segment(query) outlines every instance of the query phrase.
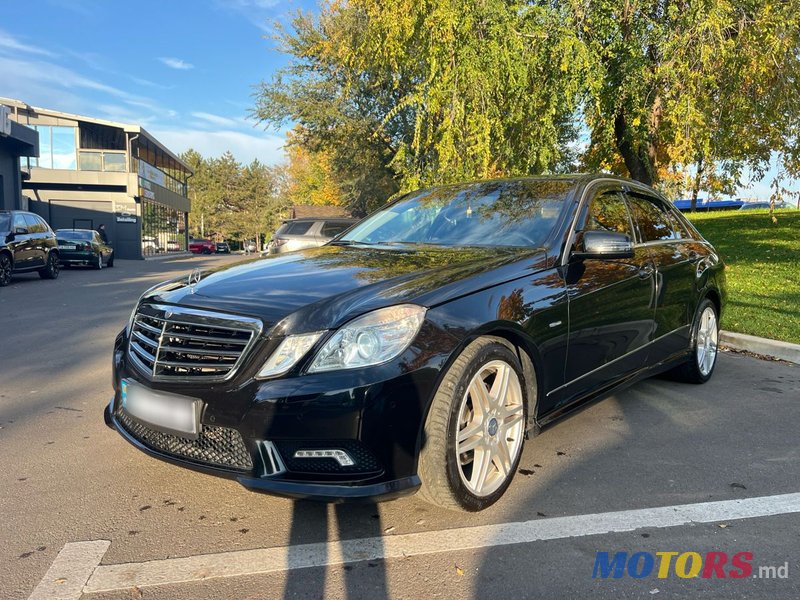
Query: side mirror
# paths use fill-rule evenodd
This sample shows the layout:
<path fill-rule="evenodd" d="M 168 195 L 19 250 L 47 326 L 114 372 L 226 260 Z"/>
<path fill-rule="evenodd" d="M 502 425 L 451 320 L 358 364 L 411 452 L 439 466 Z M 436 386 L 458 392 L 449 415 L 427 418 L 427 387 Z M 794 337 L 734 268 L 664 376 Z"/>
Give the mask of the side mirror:
<path fill-rule="evenodd" d="M 627 234 L 623 233 L 603 231 L 585 231 L 578 245 L 580 249 L 572 253 L 574 257 L 586 259 L 613 259 L 632 258 L 634 254 L 633 244 L 630 238 Z"/>

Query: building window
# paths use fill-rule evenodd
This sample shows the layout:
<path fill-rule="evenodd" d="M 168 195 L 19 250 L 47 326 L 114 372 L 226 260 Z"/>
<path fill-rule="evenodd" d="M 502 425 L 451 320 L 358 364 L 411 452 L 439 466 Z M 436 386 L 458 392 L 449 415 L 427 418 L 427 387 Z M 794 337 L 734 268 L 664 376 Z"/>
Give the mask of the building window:
<path fill-rule="evenodd" d="M 79 164 L 82 171 L 102 171 L 102 153 L 98 152 L 92 152 L 82 151 L 79 156 L 80 160 Z"/>
<path fill-rule="evenodd" d="M 178 252 L 186 250 L 186 232 L 187 214 L 154 201 L 147 199 L 142 199 L 142 254 L 146 256 L 168 252 Z"/>
<path fill-rule="evenodd" d="M 81 150 L 79 153 L 79 160 L 80 170 L 87 171 L 126 172 L 126 156 L 124 152 L 106 152 Z"/>
<path fill-rule="evenodd" d="M 126 172 L 126 157 L 124 153 L 110 153 L 106 152 L 103 156 L 103 170 L 110 172 Z"/>
<path fill-rule="evenodd" d="M 76 156 L 75 127 L 53 126 L 38 125 L 34 127 L 39 135 L 39 143 L 40 157 L 31 159 L 31 165 L 42 168 L 72 170 L 76 170 Z"/>

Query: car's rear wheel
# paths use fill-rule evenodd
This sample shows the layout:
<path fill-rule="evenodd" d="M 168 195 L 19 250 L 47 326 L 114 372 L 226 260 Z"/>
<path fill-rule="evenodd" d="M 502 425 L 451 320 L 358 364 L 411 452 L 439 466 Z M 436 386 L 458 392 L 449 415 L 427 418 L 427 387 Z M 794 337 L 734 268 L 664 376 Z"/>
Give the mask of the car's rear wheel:
<path fill-rule="evenodd" d="M 0 253 L 0 287 L 4 287 L 10 284 L 13 267 L 10 257 L 5 253 Z"/>
<path fill-rule="evenodd" d="M 718 355 L 719 327 L 718 313 L 715 304 L 706 298 L 701 303 L 696 312 L 692 327 L 691 336 L 690 355 L 687 361 L 675 369 L 670 373 L 678 380 L 690 383 L 702 384 L 708 381 L 711 377 L 715 368 Z"/>
<path fill-rule="evenodd" d="M 425 425 L 418 471 L 423 484 L 419 492 L 426 500 L 444 507 L 458 510 L 477 511 L 488 507 L 498 500 L 509 486 L 518 466 L 523 446 L 527 413 L 527 396 L 523 370 L 515 352 L 497 338 L 480 338 L 467 347 L 448 370 L 435 395 Z"/>
<path fill-rule="evenodd" d="M 209 248 L 203 248 L 202 250 L 202 254 L 208 255 L 212 253 L 211 252 Z"/>
<path fill-rule="evenodd" d="M 46 279 L 57 279 L 60 271 L 60 266 L 58 254 L 51 251 L 48 255 L 45 267 L 39 270 L 38 272 L 41 278 Z"/>

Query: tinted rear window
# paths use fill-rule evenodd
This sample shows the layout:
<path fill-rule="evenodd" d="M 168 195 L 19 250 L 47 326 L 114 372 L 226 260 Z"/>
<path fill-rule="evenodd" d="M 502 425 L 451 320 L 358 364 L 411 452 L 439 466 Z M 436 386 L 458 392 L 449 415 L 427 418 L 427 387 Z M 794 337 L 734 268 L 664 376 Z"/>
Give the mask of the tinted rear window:
<path fill-rule="evenodd" d="M 303 221 L 299 222 L 294 222 L 285 224 L 286 228 L 285 230 L 280 232 L 280 233 L 288 235 L 303 235 L 307 233 L 313 224 L 313 221 Z"/>
<path fill-rule="evenodd" d="M 58 237 L 65 238 L 87 240 L 92 240 L 94 232 L 90 231 L 75 230 L 65 229 L 60 229 L 55 231 Z"/>
<path fill-rule="evenodd" d="M 0 231 L 10 231 L 10 214 L 0 214 Z"/>

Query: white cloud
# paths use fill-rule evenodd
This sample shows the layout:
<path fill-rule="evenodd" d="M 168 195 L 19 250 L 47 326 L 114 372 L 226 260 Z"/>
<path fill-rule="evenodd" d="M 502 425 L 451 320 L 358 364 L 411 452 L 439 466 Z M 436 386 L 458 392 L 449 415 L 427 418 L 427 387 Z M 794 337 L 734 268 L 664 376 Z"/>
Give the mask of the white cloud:
<path fill-rule="evenodd" d="M 170 68 L 178 70 L 189 70 L 194 68 L 194 65 L 183 60 L 178 58 L 172 57 L 159 57 L 159 60 L 164 64 Z"/>
<path fill-rule="evenodd" d="M 230 151 L 238 161 L 248 163 L 255 159 L 265 164 L 272 165 L 283 162 L 284 158 L 283 148 L 285 141 L 283 136 L 265 133 L 260 135 L 230 130 L 207 131 L 192 129 L 163 129 L 155 127 L 149 129 L 157 138 L 174 152 L 179 153 L 192 148 L 204 156 L 218 157 L 226 151 Z"/>
<path fill-rule="evenodd" d="M 43 48 L 25 43 L 21 41 L 16 37 L 3 30 L 0 30 L 0 51 L 9 52 L 16 54 L 21 53 L 31 54 L 43 56 L 53 56 L 53 53 Z"/>
<path fill-rule="evenodd" d="M 224 127 L 232 127 L 237 125 L 237 120 L 231 118 L 200 111 L 192 112 L 191 115 L 196 118 L 211 124 Z"/>

